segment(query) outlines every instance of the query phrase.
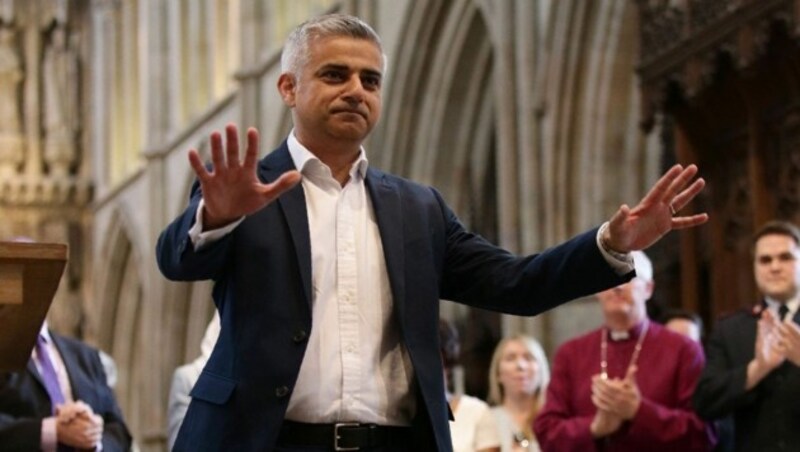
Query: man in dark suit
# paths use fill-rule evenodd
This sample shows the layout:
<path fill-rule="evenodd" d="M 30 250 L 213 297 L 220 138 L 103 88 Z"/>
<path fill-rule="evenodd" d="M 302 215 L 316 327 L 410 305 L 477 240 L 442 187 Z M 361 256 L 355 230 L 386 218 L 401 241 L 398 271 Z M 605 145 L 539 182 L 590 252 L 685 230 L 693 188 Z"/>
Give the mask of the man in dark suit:
<path fill-rule="evenodd" d="M 0 374 L 0 451 L 55 451 L 57 446 L 67 446 L 79 450 L 128 451 L 131 446 L 131 438 L 113 394 L 106 381 L 106 375 L 99 356 L 98 351 L 79 341 L 58 335 L 48 330 L 45 323 L 42 329 L 35 349 L 25 371 Z"/>
<path fill-rule="evenodd" d="M 764 297 L 754 308 L 741 311 L 721 320 L 710 337 L 707 346 L 707 363 L 695 392 L 694 401 L 697 412 L 708 419 L 718 419 L 723 423 L 733 421 L 734 437 L 733 450 L 740 451 L 766 452 L 795 450 L 800 442 L 800 346 L 800 314 L 798 310 L 798 290 L 800 283 L 800 230 L 791 223 L 777 221 L 765 224 L 754 236 L 754 272 L 756 284 Z"/>
<path fill-rule="evenodd" d="M 610 222 L 538 255 L 517 257 L 466 231 L 436 190 L 369 168 L 362 144 L 380 116 L 384 60 L 378 35 L 358 18 L 332 14 L 307 21 L 290 34 L 283 51 L 278 89 L 285 104 L 292 109 L 294 130 L 279 148 L 257 163 L 258 133 L 248 129 L 244 160 L 240 161 L 237 128 L 229 124 L 225 131 L 227 150 L 219 133 L 210 135 L 212 167 L 204 167 L 196 151 L 190 151 L 189 160 L 198 178 L 188 208 L 161 234 L 156 252 L 162 274 L 173 280 L 215 279 L 214 298 L 222 321 L 219 341 L 191 394 L 193 398 L 175 445 L 175 450 L 328 450 L 347 447 L 375 450 L 451 450 L 442 366 L 438 345 L 438 301 L 442 298 L 513 314 L 534 315 L 568 300 L 617 285 L 633 276 L 628 251 L 649 246 L 672 229 L 695 226 L 706 221 L 707 215 L 677 216 L 674 212 L 688 203 L 704 186 L 695 166 L 672 168 L 634 209 L 623 205 Z"/>

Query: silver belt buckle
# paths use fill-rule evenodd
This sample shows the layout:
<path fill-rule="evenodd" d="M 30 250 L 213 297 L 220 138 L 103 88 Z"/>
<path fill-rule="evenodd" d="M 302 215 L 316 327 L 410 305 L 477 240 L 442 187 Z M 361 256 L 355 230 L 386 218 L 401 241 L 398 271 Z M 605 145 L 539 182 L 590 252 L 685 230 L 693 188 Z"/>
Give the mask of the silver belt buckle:
<path fill-rule="evenodd" d="M 341 438 L 339 434 L 339 429 L 342 427 L 357 427 L 361 424 L 357 423 L 336 423 L 334 426 L 334 451 L 356 451 L 360 450 L 360 447 L 342 447 L 339 445 L 339 441 Z"/>

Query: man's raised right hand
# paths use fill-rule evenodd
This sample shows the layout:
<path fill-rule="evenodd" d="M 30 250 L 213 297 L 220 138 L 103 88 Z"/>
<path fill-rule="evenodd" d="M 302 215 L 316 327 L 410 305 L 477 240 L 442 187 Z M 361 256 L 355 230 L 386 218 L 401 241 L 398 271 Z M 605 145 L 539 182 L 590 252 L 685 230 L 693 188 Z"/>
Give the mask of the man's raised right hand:
<path fill-rule="evenodd" d="M 225 127 L 226 147 L 223 146 L 221 133 L 213 132 L 210 137 L 212 166 L 210 171 L 204 166 L 196 149 L 189 150 L 189 161 L 200 183 L 204 202 L 203 221 L 203 230 L 213 230 L 224 226 L 261 209 L 297 184 L 301 179 L 300 173 L 295 170 L 286 172 L 272 183 L 264 184 L 258 178 L 256 172 L 259 136 L 257 130 L 251 127 L 247 131 L 247 146 L 243 161 L 240 161 L 238 131 L 236 125 L 230 124 Z"/>

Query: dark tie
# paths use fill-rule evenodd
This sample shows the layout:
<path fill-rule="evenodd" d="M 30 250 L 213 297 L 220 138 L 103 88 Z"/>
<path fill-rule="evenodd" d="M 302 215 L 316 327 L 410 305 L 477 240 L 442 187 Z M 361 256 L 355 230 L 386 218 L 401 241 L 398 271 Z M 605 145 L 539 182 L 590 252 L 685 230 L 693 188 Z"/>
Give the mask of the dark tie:
<path fill-rule="evenodd" d="M 39 335 L 37 340 L 36 349 L 42 379 L 46 390 L 50 398 L 53 412 L 55 413 L 56 406 L 64 403 L 65 399 L 59 383 L 58 377 L 51 359 L 50 358 L 49 350 L 47 344 L 47 340 L 43 335 Z"/>
<path fill-rule="evenodd" d="M 778 310 L 779 318 L 782 322 L 785 318 L 789 311 L 789 308 L 785 305 L 787 304 L 781 304 Z"/>

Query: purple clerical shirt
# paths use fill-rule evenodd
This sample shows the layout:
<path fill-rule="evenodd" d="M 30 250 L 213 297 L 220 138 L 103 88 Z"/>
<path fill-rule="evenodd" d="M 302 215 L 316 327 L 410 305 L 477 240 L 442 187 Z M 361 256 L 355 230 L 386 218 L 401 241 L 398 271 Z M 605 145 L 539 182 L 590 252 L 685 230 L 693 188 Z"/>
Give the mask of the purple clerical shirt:
<path fill-rule="evenodd" d="M 691 408 L 691 398 L 704 364 L 704 356 L 700 345 L 651 321 L 638 359 L 636 379 L 642 398 L 639 410 L 632 420 L 624 422 L 618 431 L 605 438 L 594 439 L 589 430 L 596 409 L 591 400 L 591 377 L 600 373 L 602 328 L 566 342 L 556 353 L 551 381 L 547 391 L 545 406 L 537 417 L 534 427 L 536 436 L 543 452 L 630 451 L 676 451 L 687 452 L 711 450 L 715 442 L 715 436 L 711 427 L 698 417 Z M 624 378 L 641 329 L 640 325 L 631 331 L 628 339 L 614 341 L 609 338 L 607 356 L 609 378 Z"/>

